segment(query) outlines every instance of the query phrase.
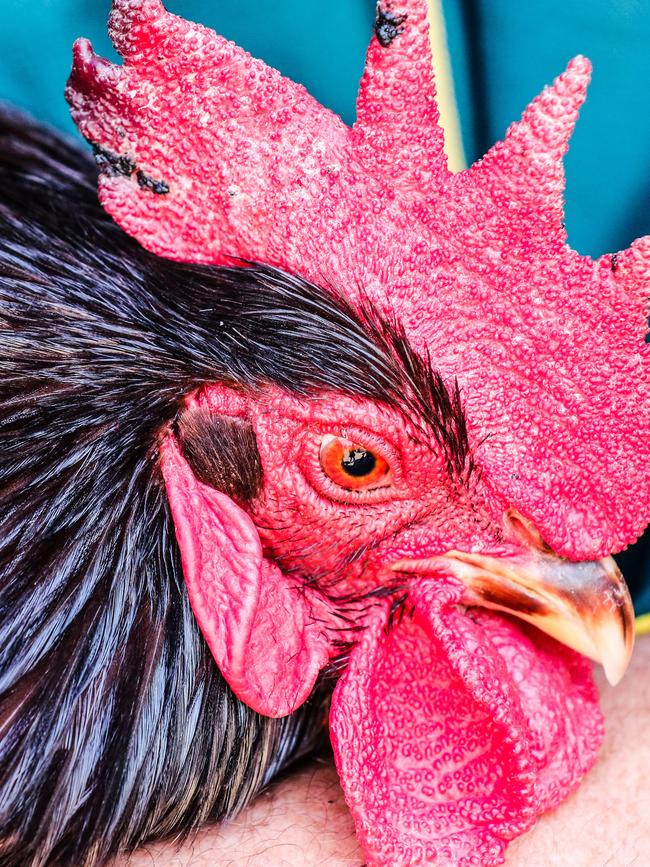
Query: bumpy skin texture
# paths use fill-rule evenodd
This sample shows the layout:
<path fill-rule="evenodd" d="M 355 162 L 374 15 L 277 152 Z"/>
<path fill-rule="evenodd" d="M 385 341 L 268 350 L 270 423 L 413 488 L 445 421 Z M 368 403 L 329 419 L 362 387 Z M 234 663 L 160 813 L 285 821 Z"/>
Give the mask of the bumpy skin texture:
<path fill-rule="evenodd" d="M 555 642 L 531 641 L 517 625 L 479 611 L 469 617 L 454 608 L 462 596 L 460 587 L 426 579 L 411 591 L 416 613 L 385 633 L 385 612 L 373 612 L 359 649 L 335 690 L 330 721 L 337 763 L 346 781 L 347 799 L 363 816 L 356 828 L 373 864 L 500 864 L 507 840 L 529 828 L 541 808 L 556 805 L 571 787 L 579 767 L 583 773 L 592 764 L 593 746 L 603 736 L 587 662 L 559 648 Z"/>
<path fill-rule="evenodd" d="M 503 522 L 507 504 L 494 497 L 477 475 L 460 483 L 450 477 L 432 436 L 397 410 L 331 393 L 300 401 L 276 388 L 245 396 L 224 386 L 208 386 L 190 399 L 190 406 L 252 423 L 264 474 L 264 488 L 246 512 L 222 494 L 196 480 L 172 437 L 163 445 L 163 467 L 192 607 L 223 674 L 240 698 L 263 713 L 279 717 L 302 703 L 320 667 L 364 631 L 349 652 L 349 664 L 334 692 L 330 722 L 337 767 L 369 864 L 501 864 L 507 840 L 528 829 L 540 812 L 558 804 L 575 787 L 594 761 L 602 736 L 602 722 L 588 661 L 533 630 L 486 612 L 461 608 L 462 588 L 450 578 L 400 580 L 389 567 L 400 558 L 441 554 L 453 545 L 503 556 L 517 553 L 520 542 Z M 326 433 L 367 443 L 390 464 L 392 477 L 388 487 L 362 493 L 345 491 L 328 480 L 319 466 L 319 446 Z"/>
<path fill-rule="evenodd" d="M 390 39 L 372 39 L 360 92 L 357 122 L 351 130 L 294 84 L 211 31 L 166 13 L 158 0 L 114 0 L 110 33 L 125 62 L 120 68 L 96 57 L 87 41 L 77 43 L 67 95 L 81 132 L 99 149 L 101 202 L 120 224 L 156 254 L 183 260 L 231 264 L 236 257 L 267 262 L 319 283 L 332 282 L 359 308 L 371 306 L 400 325 L 413 348 L 463 397 L 473 473 L 451 474 L 436 440 L 406 414 L 332 394 L 302 401 L 271 389 L 244 396 L 210 385 L 192 399 L 208 411 L 245 419 L 255 431 L 264 477 L 262 492 L 252 503 L 235 505 L 195 479 L 172 437 L 163 446 L 162 462 L 193 610 L 222 670 L 241 699 L 271 716 L 290 712 L 302 701 L 324 661 L 346 653 L 347 669 L 336 688 L 332 708 L 332 735 L 343 786 L 370 864 L 501 864 L 506 843 L 575 787 L 596 756 L 602 725 L 586 663 L 549 640 L 497 616 L 459 610 L 459 590 L 450 578 L 398 578 L 389 566 L 401 557 L 428 557 L 454 548 L 506 557 L 519 549 L 504 517 L 511 507 L 533 522 L 557 555 L 587 561 L 618 550 L 638 537 L 650 518 L 650 479 L 646 471 L 650 433 L 650 367 L 646 343 L 650 241 L 643 238 L 623 253 L 593 261 L 567 248 L 562 222 L 563 156 L 586 89 L 590 64 L 577 57 L 479 164 L 454 176 L 447 171 L 431 73 L 425 0 L 404 0 L 383 5 L 399 22 Z M 392 471 L 391 485 L 362 495 L 336 489 L 319 467 L 319 445 L 326 434 L 359 441 L 387 459 Z"/>
<path fill-rule="evenodd" d="M 87 139 L 128 161 L 108 163 L 99 188 L 102 202 L 123 227 L 156 253 L 189 261 L 226 262 L 237 256 L 282 266 L 318 283 L 332 279 L 352 298 L 359 289 L 381 309 L 399 318 L 415 347 L 426 349 L 444 376 L 459 379 L 476 447 L 476 459 L 493 487 L 533 520 L 555 551 L 576 559 L 593 558 L 618 550 L 639 536 L 650 517 L 650 480 L 645 468 L 650 430 L 650 351 L 644 343 L 650 264 L 650 242 L 645 238 L 617 256 L 593 261 L 568 249 L 562 222 L 563 169 L 561 161 L 589 79 L 589 62 L 577 57 L 478 165 L 451 176 L 444 161 L 430 63 L 424 0 L 405 0 L 389 8 L 405 17 L 400 32 L 386 48 L 373 38 L 359 98 L 359 119 L 351 130 L 299 87 L 211 31 L 165 12 L 159 0 L 116 0 L 110 30 L 125 63 L 118 68 L 95 56 L 87 42 L 77 42 L 68 95 L 76 122 Z M 169 193 L 154 193 L 147 181 L 164 182 Z"/>

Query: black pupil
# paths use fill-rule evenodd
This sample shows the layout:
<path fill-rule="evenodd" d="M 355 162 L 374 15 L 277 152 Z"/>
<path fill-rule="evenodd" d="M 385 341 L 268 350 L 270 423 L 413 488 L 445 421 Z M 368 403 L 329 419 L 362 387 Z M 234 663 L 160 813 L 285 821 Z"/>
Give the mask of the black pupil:
<path fill-rule="evenodd" d="M 376 463 L 376 459 L 373 453 L 364 449 L 359 448 L 348 450 L 340 463 L 344 471 L 349 475 L 355 477 L 363 477 L 370 474 L 375 467 Z"/>

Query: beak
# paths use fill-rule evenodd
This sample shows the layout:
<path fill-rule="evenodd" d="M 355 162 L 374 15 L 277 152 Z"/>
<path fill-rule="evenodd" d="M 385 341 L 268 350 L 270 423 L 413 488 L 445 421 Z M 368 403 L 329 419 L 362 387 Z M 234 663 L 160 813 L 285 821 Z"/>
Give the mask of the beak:
<path fill-rule="evenodd" d="M 456 576 L 466 588 L 463 603 L 505 612 L 530 623 L 564 644 L 602 664 L 608 680 L 613 686 L 621 680 L 631 657 L 634 640 L 634 613 L 630 595 L 622 575 L 611 557 L 591 562 L 572 562 L 552 554 L 547 547 L 535 545 L 513 556 L 496 557 L 473 553 L 450 551 L 443 555 L 424 559 L 403 559 L 392 565 L 392 570 L 431 574 L 435 572 Z"/>

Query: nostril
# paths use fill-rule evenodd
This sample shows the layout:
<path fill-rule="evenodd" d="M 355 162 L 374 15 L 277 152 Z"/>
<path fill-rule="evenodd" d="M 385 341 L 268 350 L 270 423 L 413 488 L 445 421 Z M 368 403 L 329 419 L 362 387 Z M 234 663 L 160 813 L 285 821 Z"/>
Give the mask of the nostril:
<path fill-rule="evenodd" d="M 504 519 L 505 529 L 521 543 L 523 543 L 527 548 L 541 551 L 545 553 L 553 553 L 551 547 L 545 542 L 534 523 L 525 517 L 514 508 L 510 508 L 505 512 Z"/>

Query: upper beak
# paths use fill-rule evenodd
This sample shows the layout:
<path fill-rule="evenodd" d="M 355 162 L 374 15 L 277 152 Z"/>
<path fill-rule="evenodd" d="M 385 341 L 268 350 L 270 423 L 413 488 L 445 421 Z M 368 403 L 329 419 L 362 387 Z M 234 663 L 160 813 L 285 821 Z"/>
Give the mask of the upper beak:
<path fill-rule="evenodd" d="M 611 557 L 591 562 L 572 562 L 551 553 L 543 546 L 532 545 L 517 555 L 500 557 L 456 551 L 425 559 L 403 559 L 392 565 L 393 570 L 429 574 L 436 572 L 454 575 L 466 586 L 463 602 L 506 612 L 528 622 L 570 647 L 602 664 L 608 681 L 614 685 L 620 681 L 629 663 L 634 643 L 634 613 L 630 595 L 622 575 Z"/>

